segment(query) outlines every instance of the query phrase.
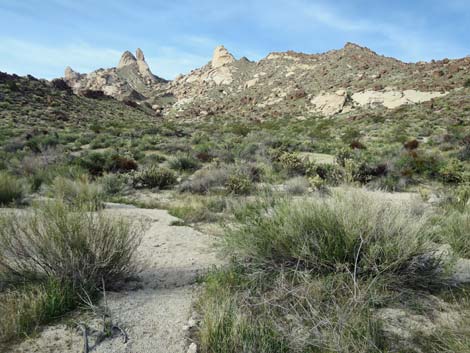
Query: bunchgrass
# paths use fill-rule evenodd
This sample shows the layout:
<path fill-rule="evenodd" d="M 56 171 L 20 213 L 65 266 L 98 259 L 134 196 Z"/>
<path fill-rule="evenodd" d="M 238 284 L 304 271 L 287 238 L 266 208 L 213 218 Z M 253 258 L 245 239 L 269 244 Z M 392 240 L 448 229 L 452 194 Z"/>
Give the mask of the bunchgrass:
<path fill-rule="evenodd" d="M 344 190 L 329 197 L 317 196 L 299 199 L 277 197 L 251 202 L 235 210 L 236 224 L 228 228 L 225 237 L 225 251 L 232 261 L 229 267 L 212 272 L 207 278 L 205 291 L 198 304 L 203 318 L 197 336 L 202 352 L 212 353 L 251 352 L 355 352 L 393 352 L 397 346 L 384 332 L 381 318 L 374 313 L 378 308 L 398 305 L 413 308 L 420 297 L 448 288 L 449 259 L 434 255 L 435 245 L 431 242 L 430 219 L 426 212 L 407 203 L 399 204 L 381 200 L 379 194 L 360 191 Z"/>
<path fill-rule="evenodd" d="M 0 171 L 0 206 L 4 206 L 9 205 L 13 203 L 19 203 L 23 198 L 25 194 L 24 180 L 19 179 L 11 175 L 4 171 Z"/>
<path fill-rule="evenodd" d="M 131 223 L 125 219 L 112 217 L 100 212 L 90 212 L 90 207 L 57 201 L 50 202 L 35 205 L 32 209 L 23 212 L 13 211 L 1 217 L 0 242 L 0 296 L 2 300 L 0 316 L 8 318 L 8 323 L 2 321 L 2 332 L 0 340 L 4 341 L 27 334 L 41 325 L 57 318 L 79 305 L 83 297 L 95 298 L 105 282 L 107 288 L 118 288 L 126 279 L 135 274 L 134 252 L 140 241 L 141 225 Z"/>

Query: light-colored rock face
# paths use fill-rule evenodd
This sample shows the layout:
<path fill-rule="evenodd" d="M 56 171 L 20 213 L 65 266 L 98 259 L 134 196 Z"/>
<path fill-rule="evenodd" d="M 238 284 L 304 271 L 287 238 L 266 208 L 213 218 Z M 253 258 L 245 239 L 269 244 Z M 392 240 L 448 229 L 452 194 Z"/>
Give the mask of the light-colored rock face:
<path fill-rule="evenodd" d="M 213 68 L 217 68 L 227 64 L 232 63 L 236 60 L 235 59 L 231 53 L 223 46 L 222 45 L 215 48 L 212 59 L 211 64 Z"/>
<path fill-rule="evenodd" d="M 117 67 L 118 68 L 122 68 L 126 66 L 134 64 L 137 60 L 135 56 L 130 52 L 129 51 L 125 51 L 122 55 L 119 63 Z"/>
<path fill-rule="evenodd" d="M 210 72 L 205 80 L 206 81 L 212 81 L 217 85 L 227 85 L 232 83 L 233 79 L 232 73 L 228 67 L 220 67 Z"/>
<path fill-rule="evenodd" d="M 365 107 L 373 108 L 379 106 L 383 106 L 389 109 L 393 109 L 406 104 L 420 103 L 428 101 L 434 98 L 445 96 L 447 93 L 433 92 L 422 92 L 414 90 L 397 91 L 391 90 L 387 90 L 385 91 L 369 91 L 359 92 L 352 95 L 353 101 L 359 105 Z"/>
<path fill-rule="evenodd" d="M 136 53 L 136 59 L 139 61 L 145 61 L 145 59 L 143 51 L 139 48 L 137 48 Z"/>
<path fill-rule="evenodd" d="M 76 72 L 69 66 L 67 66 L 64 73 L 64 77 L 66 81 L 70 81 L 75 80 L 79 78 L 80 74 Z"/>
<path fill-rule="evenodd" d="M 333 93 L 328 93 L 324 92 L 317 96 L 312 99 L 311 103 L 314 107 L 314 111 L 323 115 L 327 116 L 331 116 L 340 113 L 343 109 L 347 101 L 347 92 L 344 90 L 339 90 Z"/>

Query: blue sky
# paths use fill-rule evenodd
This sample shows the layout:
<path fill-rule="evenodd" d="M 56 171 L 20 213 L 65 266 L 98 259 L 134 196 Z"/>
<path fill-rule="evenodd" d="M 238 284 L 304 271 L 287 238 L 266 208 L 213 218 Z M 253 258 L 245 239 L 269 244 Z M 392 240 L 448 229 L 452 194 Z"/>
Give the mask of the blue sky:
<path fill-rule="evenodd" d="M 463 57 L 470 54 L 470 0 L 338 0 L 334 1 L 318 0 L 243 0 L 239 1 L 211 0 L 192 1 L 186 0 L 0 0 L 0 70 L 22 75 L 29 74 L 43 78 L 61 77 L 67 64 L 79 72 L 88 72 L 99 68 L 116 66 L 122 52 L 129 49 L 134 52 L 137 47 L 142 48 L 153 73 L 170 79 L 181 73 L 185 73 L 208 62 L 216 45 L 223 44 L 237 57 L 245 56 L 258 61 L 270 52 L 290 50 L 313 53 L 339 48 L 349 41 L 367 46 L 381 54 L 396 57 L 404 61 L 414 61 Z"/>

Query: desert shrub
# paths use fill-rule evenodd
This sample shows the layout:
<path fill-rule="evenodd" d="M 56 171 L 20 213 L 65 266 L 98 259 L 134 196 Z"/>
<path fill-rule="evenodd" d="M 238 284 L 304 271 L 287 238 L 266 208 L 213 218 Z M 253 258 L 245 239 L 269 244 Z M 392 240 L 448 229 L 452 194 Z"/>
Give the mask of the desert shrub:
<path fill-rule="evenodd" d="M 446 285 L 446 273 L 442 268 L 444 261 L 429 255 L 432 247 L 428 233 L 427 216 L 413 209 L 380 201 L 380 195 L 347 191 L 329 198 L 304 199 L 296 201 L 289 199 L 271 199 L 247 204 L 235 212 L 236 218 L 240 223 L 228 230 L 225 237 L 225 249 L 232 258 L 231 266 L 212 272 L 207 278 L 205 291 L 198 304 L 202 319 L 198 333 L 201 352 L 234 353 L 247 349 L 259 352 L 389 352 L 395 341 L 388 341 L 381 329 L 381 320 L 375 315 L 376 309 L 396 298 L 401 306 L 412 289 L 419 288 L 419 299 L 424 291 Z"/>
<path fill-rule="evenodd" d="M 427 240 L 427 217 L 418 216 L 401 207 L 381 202 L 378 198 L 358 192 L 347 192 L 342 195 L 336 193 L 333 197 L 326 199 L 303 200 L 298 202 L 280 201 L 272 208 L 260 207 L 249 212 L 244 211 L 239 214 L 240 227 L 230 232 L 226 238 L 227 246 L 234 252 L 235 256 L 266 265 L 283 267 L 288 266 L 300 267 L 323 273 L 334 272 L 341 268 L 364 277 L 380 275 L 393 277 L 393 284 L 430 288 L 432 281 L 443 281 L 439 274 L 440 264 L 438 260 L 426 262 L 416 269 L 416 263 L 430 251 L 430 244 Z"/>
<path fill-rule="evenodd" d="M 308 178 L 309 185 L 315 190 L 326 190 L 326 181 L 319 176 L 320 175 L 316 175 Z"/>
<path fill-rule="evenodd" d="M 157 164 L 166 161 L 167 159 L 166 157 L 158 153 L 152 153 L 145 156 L 142 161 L 145 164 Z"/>
<path fill-rule="evenodd" d="M 8 205 L 15 202 L 18 203 L 24 198 L 25 192 L 24 180 L 19 179 L 11 175 L 4 171 L 0 171 L 0 205 Z"/>
<path fill-rule="evenodd" d="M 342 148 L 336 153 L 335 158 L 337 164 L 343 167 L 345 166 L 346 160 L 354 159 L 355 157 L 355 155 L 351 148 Z"/>
<path fill-rule="evenodd" d="M 285 184 L 285 189 L 289 194 L 296 195 L 301 195 L 306 193 L 307 192 L 310 185 L 309 181 L 304 177 L 294 177 L 294 178 L 287 180 Z"/>
<path fill-rule="evenodd" d="M 349 145 L 350 148 L 353 149 L 366 149 L 365 145 L 359 141 L 357 140 L 353 140 Z"/>
<path fill-rule="evenodd" d="M 470 86 L 470 79 L 467 79 L 464 83 L 464 87 L 469 88 Z"/>
<path fill-rule="evenodd" d="M 462 210 L 454 210 L 442 218 L 442 222 L 441 227 L 439 227 L 439 234 L 440 241 L 451 246 L 454 252 L 461 257 L 470 258 L 470 237 L 468 236 L 470 231 L 470 213 L 467 207 Z"/>
<path fill-rule="evenodd" d="M 120 194 L 125 190 L 128 183 L 128 177 L 124 175 L 116 174 L 106 174 L 100 179 L 100 183 L 103 189 L 103 192 L 108 195 L 116 195 Z"/>
<path fill-rule="evenodd" d="M 250 193 L 253 189 L 253 184 L 249 177 L 246 175 L 240 173 L 236 173 L 238 174 L 230 175 L 228 179 L 225 186 L 227 187 L 228 192 L 238 195 L 245 195 Z"/>
<path fill-rule="evenodd" d="M 388 192 L 399 192 L 404 191 L 404 187 L 406 186 L 406 181 L 399 176 L 390 174 L 376 178 L 367 184 L 367 188 L 372 189 L 380 190 Z"/>
<path fill-rule="evenodd" d="M 283 169 L 287 171 L 291 175 L 305 175 L 310 166 L 310 163 L 296 153 L 284 152 L 286 153 L 281 154 L 279 158 L 279 162 Z"/>
<path fill-rule="evenodd" d="M 261 181 L 261 180 L 265 174 L 265 171 L 259 163 L 251 162 L 247 163 L 244 163 L 240 165 L 237 166 L 236 172 L 240 174 L 242 174 L 248 177 L 251 181 L 256 183 Z"/>
<path fill-rule="evenodd" d="M 138 169 L 138 165 L 136 161 L 132 159 L 125 157 L 117 155 L 113 155 L 108 163 L 106 167 L 106 171 L 115 173 L 119 172 L 124 173 L 133 171 Z"/>
<path fill-rule="evenodd" d="M 39 191 L 43 185 L 48 185 L 52 184 L 53 180 L 58 176 L 63 177 L 70 179 L 78 179 L 82 176 L 88 172 L 85 169 L 76 165 L 58 164 L 56 165 L 49 165 L 47 168 L 39 169 L 28 177 L 33 191 Z"/>
<path fill-rule="evenodd" d="M 8 331 L 2 331 L 2 339 L 8 339 L 21 334 L 28 333 L 38 325 L 43 324 L 76 307 L 81 303 L 81 297 L 89 295 L 92 299 L 105 282 L 107 288 L 115 288 L 127 278 L 135 273 L 133 256 L 141 238 L 141 227 L 133 225 L 125 219 L 111 217 L 99 212 L 93 213 L 66 204 L 60 201 L 36 205 L 30 212 L 21 214 L 12 212 L 1 216 L 0 241 L 0 288 L 7 289 L 2 295 L 1 316 L 9 318 Z"/>
<path fill-rule="evenodd" d="M 232 168 L 225 166 L 210 166 L 197 171 L 192 175 L 190 179 L 182 183 L 180 190 L 183 192 L 187 192 L 198 193 L 200 194 L 209 192 L 212 188 L 221 187 L 225 185 L 229 177 Z"/>
<path fill-rule="evenodd" d="M 50 279 L 43 283 L 32 285 L 27 285 L 20 290 L 6 290 L 0 294 L 1 301 L 0 306 L 0 314 L 3 318 L 0 322 L 0 343 L 9 341 L 19 336 L 23 336 L 32 332 L 42 325 L 46 324 L 67 312 L 74 309 L 77 305 L 76 300 L 76 295 L 70 285 L 62 284 L 54 280 Z"/>
<path fill-rule="evenodd" d="M 363 162 L 359 164 L 353 174 L 354 180 L 359 182 L 365 184 L 377 177 L 382 177 L 387 175 L 388 168 L 386 164 L 380 164 L 373 166 Z"/>
<path fill-rule="evenodd" d="M 133 183 L 134 187 L 149 188 L 155 188 L 164 189 L 170 187 L 176 183 L 177 178 L 173 171 L 165 168 L 152 165 L 147 167 L 133 175 Z"/>
<path fill-rule="evenodd" d="M 439 174 L 443 182 L 448 183 L 457 184 L 455 183 L 460 183 L 464 181 L 464 165 L 459 160 L 452 158 L 442 167 L 439 170 Z"/>
<path fill-rule="evenodd" d="M 63 201 L 65 203 L 71 206 L 78 207 L 85 207 L 93 210 L 97 210 L 101 208 L 104 200 L 104 195 L 102 186 L 96 183 L 91 182 L 86 175 L 82 175 L 82 176 L 74 180 L 60 176 L 55 178 L 48 190 L 50 196 Z"/>
<path fill-rule="evenodd" d="M 200 168 L 200 164 L 198 160 L 188 154 L 184 155 L 179 155 L 169 160 L 168 163 L 169 168 L 179 171 L 191 171 L 196 170 Z"/>
<path fill-rule="evenodd" d="M 340 184 L 344 179 L 344 171 L 338 165 L 332 164 L 315 164 L 311 169 L 310 167 L 309 173 L 312 177 L 317 176 L 327 183 L 334 186 Z"/>
<path fill-rule="evenodd" d="M 416 150 L 419 146 L 419 140 L 418 142 L 415 138 L 414 140 L 411 140 L 404 143 L 404 148 L 409 151 L 414 150 Z"/>
<path fill-rule="evenodd" d="M 169 208 L 168 210 L 171 215 L 181 219 L 186 223 L 211 222 L 217 220 L 213 213 L 209 211 L 207 207 L 202 203 L 194 203 L 190 203 L 183 205 L 176 205 Z"/>
<path fill-rule="evenodd" d="M 411 177 L 415 174 L 421 175 L 429 177 L 435 177 L 439 175 L 439 170 L 442 165 L 442 160 L 439 154 L 415 150 L 413 151 L 409 151 L 401 154 L 399 158 L 395 162 L 395 168 L 399 170 L 403 176 L 407 176 Z"/>
<path fill-rule="evenodd" d="M 107 163 L 107 157 L 105 154 L 94 152 L 88 154 L 83 156 L 77 160 L 78 165 L 82 167 L 87 170 L 91 175 L 96 176 L 102 175 L 105 170 Z"/>

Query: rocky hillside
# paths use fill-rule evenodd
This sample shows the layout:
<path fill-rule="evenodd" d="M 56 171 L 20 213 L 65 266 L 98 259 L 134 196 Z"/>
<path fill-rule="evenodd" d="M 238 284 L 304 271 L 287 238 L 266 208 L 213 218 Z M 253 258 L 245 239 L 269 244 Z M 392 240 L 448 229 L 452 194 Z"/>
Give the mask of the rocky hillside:
<path fill-rule="evenodd" d="M 292 116 L 299 118 L 315 115 L 333 116 L 337 114 L 382 107 L 394 109 L 404 105 L 424 102 L 450 94 L 470 84 L 470 57 L 456 60 L 445 59 L 440 61 L 408 63 L 379 55 L 371 50 L 348 42 L 342 49 L 320 54 L 307 54 L 292 52 L 272 53 L 256 63 L 246 58 L 236 59 L 223 45 L 216 48 L 210 63 L 172 81 L 166 81 L 153 75 L 145 61 L 142 51 L 138 49 L 135 57 L 129 52 L 124 53 L 117 68 L 96 71 L 86 75 L 78 74 L 67 68 L 65 74 L 65 81 L 78 93 L 88 89 L 101 91 L 120 100 L 131 100 L 148 103 L 160 115 L 191 119 L 213 115 L 241 116 L 256 119 L 270 117 Z"/>
<path fill-rule="evenodd" d="M 105 94 L 121 100 L 142 101 L 153 95 L 155 91 L 163 90 L 167 81 L 152 74 L 141 49 L 137 49 L 135 56 L 128 51 L 124 52 L 117 67 L 109 69 L 100 69 L 88 74 L 81 74 L 76 72 L 70 67 L 66 67 L 64 78 L 67 83 L 73 90 L 77 94 L 82 94 L 88 91 L 101 91 Z"/>

